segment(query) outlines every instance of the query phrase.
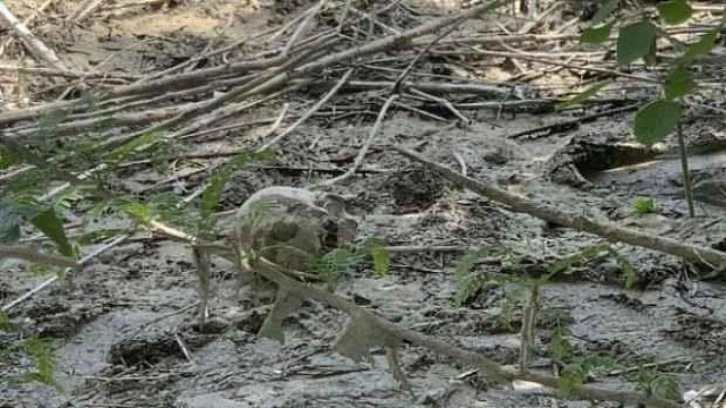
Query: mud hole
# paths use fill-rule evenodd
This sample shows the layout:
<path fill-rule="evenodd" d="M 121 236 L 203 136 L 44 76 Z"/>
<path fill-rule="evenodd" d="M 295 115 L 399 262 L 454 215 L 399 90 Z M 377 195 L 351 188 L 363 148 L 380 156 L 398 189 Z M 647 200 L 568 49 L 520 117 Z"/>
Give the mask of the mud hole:
<path fill-rule="evenodd" d="M 308 301 L 285 321 L 285 345 L 255 336 L 270 308 L 271 299 L 248 288 L 235 297 L 232 264 L 214 260 L 211 322 L 202 329 L 195 323 L 196 279 L 189 252 L 183 245 L 139 236 L 100 257 L 81 274 L 26 301 L 12 312 L 53 342 L 56 361 L 55 374 L 63 390 L 31 384 L 0 389 L 0 406 L 15 407 L 412 407 L 588 407 L 589 401 L 561 400 L 550 394 L 488 387 L 485 378 L 465 374 L 471 369 L 417 347 L 403 347 L 401 358 L 415 397 L 399 389 L 388 370 L 383 350 L 373 354 L 373 364 L 356 364 L 332 352 L 331 345 L 348 318 L 338 311 Z M 469 127 L 451 126 L 404 111 L 395 111 L 385 120 L 378 142 L 414 145 L 426 156 L 460 171 L 463 162 L 470 177 L 492 181 L 511 191 L 556 202 L 595 217 L 708 246 L 721 244 L 726 234 L 725 207 L 714 204 L 724 199 L 704 191 L 694 219 L 688 218 L 680 187 L 680 164 L 672 157 L 634 164 L 627 158 L 586 171 L 582 166 L 607 145 L 609 157 L 631 151 L 612 149 L 613 144 L 629 142 L 629 114 L 611 116 L 550 136 L 512 139 L 506 136 L 568 118 L 567 114 L 533 114 L 501 115 L 488 111 L 465 111 L 476 118 Z M 719 380 L 726 370 L 723 339 L 726 321 L 726 290 L 720 282 L 691 282 L 697 271 L 674 258 L 640 248 L 612 244 L 633 266 L 637 275 L 636 290 L 622 290 L 623 269 L 611 256 L 573 265 L 570 275 L 542 288 L 543 309 L 538 323 L 534 367 L 550 367 L 545 348 L 559 322 L 569 324 L 576 355 L 594 354 L 615 360 L 624 372 L 642 363 L 660 363 L 687 388 Z M 366 217 L 359 238 L 382 237 L 388 245 L 502 246 L 520 255 L 512 262 L 500 259 L 475 265 L 481 271 L 542 274 L 552 262 L 602 241 L 595 237 L 550 225 L 524 214 L 518 214 L 456 186 L 385 148 L 372 148 L 359 175 L 334 187 L 335 192 L 352 196 L 350 213 Z M 522 318 L 519 307 L 510 308 L 517 288 L 501 285 L 468 294 L 462 307 L 454 307 L 457 289 L 453 274 L 461 252 L 393 253 L 391 274 L 376 279 L 363 267 L 339 291 L 391 321 L 484 354 L 503 364 L 517 364 Z M 181 58 L 198 53 L 209 41 L 208 36 L 226 12 L 209 7 L 172 10 L 168 22 L 176 15 L 188 30 L 147 23 L 153 15 L 112 19 L 107 25 L 73 28 L 67 37 L 66 58 L 94 65 L 112 49 L 121 50 L 107 68 L 138 76 L 173 65 Z M 225 191 L 219 211 L 234 209 L 255 191 L 269 185 L 303 186 L 347 170 L 376 117 L 354 120 L 332 118 L 311 121 L 289 136 L 274 162 L 252 165 L 236 175 Z M 197 164 L 181 160 L 173 172 L 133 171 L 121 183 L 130 189 L 150 186 L 173 175 L 178 179 L 159 188 L 188 193 L 202 178 L 178 176 Z M 308 6 L 308 2 L 284 2 L 277 9 L 261 8 L 258 16 L 240 6 L 229 36 L 288 20 L 290 10 Z M 185 145 L 186 153 L 200 154 L 253 144 L 257 133 L 243 130 Z M 16 264 L 0 277 L 1 298 L 12 300 L 44 281 Z M 683 132 L 693 140 L 704 134 L 723 135 L 723 118 L 697 109 Z M 726 153 L 717 151 L 694 157 L 694 170 L 707 178 L 723 178 Z M 615 389 L 633 388 L 632 377 L 615 373 L 598 378 L 599 385 Z M 631 200 L 643 196 L 654 198 L 659 208 L 654 214 L 635 214 Z M 250 114 L 249 120 L 276 116 L 277 110 L 262 108 Z M 300 98 L 316 99 L 313 94 L 299 93 Z"/>

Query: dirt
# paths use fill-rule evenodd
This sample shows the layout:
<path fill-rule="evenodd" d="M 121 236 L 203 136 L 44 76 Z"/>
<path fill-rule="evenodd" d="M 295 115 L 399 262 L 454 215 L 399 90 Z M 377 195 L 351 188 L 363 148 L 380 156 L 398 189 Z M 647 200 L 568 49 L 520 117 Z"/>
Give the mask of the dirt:
<path fill-rule="evenodd" d="M 388 370 L 383 351 L 375 351 L 372 364 L 357 364 L 333 352 L 332 344 L 348 318 L 338 311 L 308 301 L 285 321 L 285 344 L 255 336 L 270 308 L 270 299 L 246 287 L 236 296 L 232 264 L 214 259 L 211 323 L 202 328 L 196 323 L 196 274 L 188 248 L 181 244 L 139 236 L 101 256 L 71 281 L 54 285 L 12 309 L 12 316 L 52 341 L 56 361 L 55 376 L 63 390 L 32 384 L 0 388 L 0 406 L 15 407 L 341 407 L 589 407 L 591 402 L 559 399 L 554 394 L 492 387 L 466 367 L 421 348 L 405 346 L 400 357 L 414 395 L 401 391 Z M 474 119 L 470 126 L 452 126 L 405 111 L 391 111 L 378 136 L 377 145 L 394 142 L 417 147 L 425 156 L 458 170 L 465 163 L 467 174 L 513 191 L 602 219 L 703 245 L 724 245 L 726 205 L 719 205 L 718 190 L 697 202 L 697 218 L 688 218 L 681 187 L 680 161 L 673 157 L 632 165 L 629 150 L 608 150 L 608 155 L 625 155 L 623 159 L 581 174 L 587 183 L 574 186 L 552 177 L 553 163 L 578 166 L 582 160 L 571 155 L 604 146 L 631 143 L 631 114 L 608 116 L 566 132 L 516 139 L 507 136 L 550 123 L 572 119 L 566 113 L 501 115 L 487 111 L 464 111 Z M 572 273 L 544 286 L 533 367 L 552 367 L 544 352 L 558 320 L 570 322 L 571 338 L 577 354 L 607 357 L 629 370 L 641 363 L 660 362 L 687 390 L 721 379 L 725 370 L 726 289 L 720 281 L 694 283 L 690 279 L 703 269 L 663 254 L 631 246 L 612 244 L 633 266 L 638 278 L 634 289 L 622 289 L 623 269 L 611 255 L 573 266 Z M 362 173 L 333 187 L 334 192 L 352 196 L 350 212 L 363 218 L 358 239 L 381 237 L 387 245 L 447 245 L 508 247 L 521 258 L 477 265 L 481 271 L 515 273 L 511 263 L 532 274 L 542 273 L 555 260 L 601 242 L 597 237 L 553 226 L 525 214 L 514 213 L 485 198 L 463 190 L 392 151 L 377 146 L 366 156 Z M 360 268 L 340 286 L 339 292 L 390 320 L 477 352 L 504 364 L 518 364 L 522 315 L 515 306 L 508 320 L 502 318 L 518 292 L 508 284 L 470 293 L 461 307 L 454 304 L 457 293 L 454 271 L 461 252 L 424 252 L 393 254 L 391 271 L 385 277 L 373 277 L 369 268 Z M 121 15 L 101 24 L 73 28 L 63 56 L 82 69 L 118 52 L 105 68 L 140 75 L 174 65 L 178 57 L 196 54 L 207 45 L 230 12 L 236 17 L 226 34 L 233 38 L 295 17 L 266 7 L 246 8 L 219 1 L 219 6 L 165 9 L 135 17 Z M 311 120 L 285 139 L 274 162 L 240 171 L 226 188 L 218 211 L 235 209 L 256 190 L 269 185 L 303 186 L 346 170 L 373 124 L 373 117 L 356 122 L 332 117 L 329 122 Z M 10 263 L 0 278 L 3 305 L 33 288 L 48 277 L 29 274 L 24 266 Z M 251 144 L 259 130 L 229 132 L 223 140 L 195 142 L 184 147 L 187 153 L 201 153 Z M 720 115 L 693 108 L 683 134 L 692 139 L 724 126 Z M 726 153 L 717 151 L 694 157 L 690 165 L 703 178 L 724 178 Z M 146 169 L 123 180 L 130 186 L 146 186 L 197 164 L 186 159 L 164 174 Z M 597 377 L 599 387 L 633 389 L 633 379 L 614 372 Z M 655 198 L 656 213 L 636 214 L 631 201 L 642 196 Z M 200 180 L 193 176 L 167 188 L 188 193 Z M 252 113 L 251 118 L 276 117 L 277 111 L 268 107 Z M 337 169 L 337 173 L 307 171 L 310 166 Z M 308 2 L 296 2 L 290 8 L 308 7 Z M 107 38 L 99 34 L 109 27 L 113 29 Z M 6 373 L 18 367 L 0 367 Z"/>

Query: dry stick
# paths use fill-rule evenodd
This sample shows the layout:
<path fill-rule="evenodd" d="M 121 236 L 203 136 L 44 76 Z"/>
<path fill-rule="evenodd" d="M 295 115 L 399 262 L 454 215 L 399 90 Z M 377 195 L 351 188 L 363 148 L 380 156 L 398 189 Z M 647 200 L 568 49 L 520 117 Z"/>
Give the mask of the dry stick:
<path fill-rule="evenodd" d="M 400 92 L 400 86 L 403 81 L 409 74 L 413 68 L 423 55 L 427 53 L 435 44 L 458 28 L 467 19 L 460 16 L 458 20 L 455 21 L 445 30 L 428 43 L 426 47 L 418 53 L 414 58 L 399 75 L 392 86 L 392 92 Z"/>
<path fill-rule="evenodd" d="M 495 0 L 473 8 L 457 16 L 447 17 L 428 22 L 409 30 L 405 31 L 398 35 L 388 36 L 353 49 L 339 52 L 309 63 L 297 69 L 296 72 L 300 74 L 306 74 L 319 71 L 332 65 L 346 60 L 400 47 L 409 43 L 412 39 L 432 32 L 456 23 L 463 18 L 473 18 L 478 16 L 499 6 L 504 1 L 497 1 Z"/>
<path fill-rule="evenodd" d="M 438 97 L 431 95 L 412 87 L 410 90 L 410 92 L 426 99 L 431 100 L 445 107 L 461 120 L 463 124 L 470 124 L 471 120 L 458 111 L 451 102 L 443 98 Z"/>
<path fill-rule="evenodd" d="M 210 100 L 200 103 L 196 107 L 184 111 L 180 114 L 150 127 L 133 133 L 110 139 L 100 144 L 99 148 L 106 149 L 111 149 L 120 146 L 133 140 L 149 132 L 158 132 L 180 124 L 198 115 L 212 111 L 230 101 L 239 98 L 248 97 L 254 95 L 259 88 L 264 85 L 268 90 L 280 87 L 284 85 L 284 77 L 283 72 L 290 70 L 301 60 L 305 58 L 314 50 L 308 52 L 304 52 L 297 56 L 290 58 L 288 62 L 274 69 L 270 72 L 253 79 L 246 84 L 233 88 L 226 93 L 212 98 Z"/>
<path fill-rule="evenodd" d="M 499 99 L 511 97 L 511 90 L 506 87 L 494 85 L 477 83 L 472 82 L 466 83 L 443 83 L 416 81 L 405 81 L 399 85 L 401 91 L 409 91 L 413 88 L 429 93 L 442 95 L 459 94 L 472 94 L 481 95 L 488 99 Z M 346 90 L 367 90 L 390 89 L 394 83 L 390 81 L 370 81 L 354 80 L 347 83 L 345 87 Z M 317 81 L 313 84 L 318 84 L 326 86 L 331 81 Z M 457 79 L 461 82 L 461 77 Z"/>
<path fill-rule="evenodd" d="M 445 118 L 412 106 L 399 101 L 393 102 L 396 107 L 416 113 L 424 117 L 427 117 L 434 120 L 444 122 L 448 122 L 448 119 Z M 374 98 L 381 100 L 385 103 L 386 99 L 381 96 Z"/>
<path fill-rule="evenodd" d="M 102 126 L 108 129 L 117 127 L 142 125 L 168 119 L 179 115 L 184 112 L 199 106 L 202 102 L 191 102 L 186 104 L 166 107 L 144 111 L 121 113 L 100 117 L 94 117 L 67 122 L 59 124 L 53 127 L 53 136 L 59 138 L 65 136 L 75 135 L 84 131 Z M 31 136 L 42 129 L 35 127 L 27 127 L 27 128 L 15 131 L 7 136 L 12 140 L 20 141 L 20 138 Z M 100 146 L 104 148 L 107 146 Z"/>
<path fill-rule="evenodd" d="M 531 42 L 553 42 L 569 40 L 576 40 L 580 38 L 582 34 L 508 34 L 506 35 L 489 35 L 462 37 L 441 41 L 439 45 L 456 45 L 465 44 L 488 45 L 495 45 L 504 42 L 508 43 Z"/>
<path fill-rule="evenodd" d="M 349 10 L 361 17 L 366 19 L 376 25 L 380 27 L 391 34 L 400 34 L 400 31 L 385 24 L 378 19 L 365 12 L 361 11 L 354 7 L 350 7 Z"/>
<path fill-rule="evenodd" d="M 105 0 L 87 0 L 66 20 L 69 22 L 73 22 L 77 23 L 81 21 L 87 17 L 91 13 L 96 9 L 100 7 Z"/>
<path fill-rule="evenodd" d="M 129 74 L 106 73 L 100 72 L 90 73 L 78 71 L 65 70 L 61 70 L 53 68 L 39 67 L 23 67 L 11 65 L 0 65 L 0 71 L 15 72 L 32 75 L 49 76 L 55 76 L 69 78 L 81 78 L 104 79 L 111 78 L 127 80 L 134 80 L 139 78 L 138 76 Z"/>
<path fill-rule="evenodd" d="M 524 130 L 516 133 L 510 134 L 505 136 L 506 138 L 517 139 L 527 136 L 536 135 L 539 137 L 544 137 L 553 133 L 562 132 L 575 128 L 584 123 L 591 122 L 603 117 L 616 115 L 638 109 L 642 105 L 640 103 L 626 106 L 595 113 L 578 118 L 559 122 L 553 124 L 541 126 L 536 128 Z"/>
<path fill-rule="evenodd" d="M 499 0 L 475 7 L 458 16 L 444 18 L 426 23 L 397 35 L 385 37 L 359 47 L 339 52 L 306 64 L 296 70 L 294 75 L 282 75 L 271 79 L 262 86 L 258 87 L 256 91 L 261 92 L 276 86 L 296 76 L 302 76 L 315 72 L 346 60 L 387 50 L 406 44 L 414 38 L 418 37 L 455 23 L 461 18 L 473 18 L 498 6 L 503 2 Z M 242 74 L 253 70 L 262 70 L 276 66 L 289 60 L 288 56 L 281 55 L 276 57 L 257 61 L 247 61 L 185 73 L 147 82 L 133 84 L 112 89 L 107 92 L 106 98 L 117 97 L 140 93 L 161 92 L 186 86 L 192 86 L 208 82 L 209 77 L 224 75 Z M 0 114 L 0 125 L 37 117 L 50 109 L 72 109 L 81 106 L 81 101 L 64 101 L 12 112 Z M 314 48 L 327 40 L 327 36 L 310 44 L 306 44 L 307 48 Z"/>
<path fill-rule="evenodd" d="M 450 25 L 460 23 L 461 19 L 475 17 L 498 6 L 500 1 L 492 1 L 487 4 L 476 7 L 458 16 L 443 18 L 439 20 L 427 23 L 395 36 L 390 36 L 353 49 L 336 53 L 304 65 L 295 71 L 293 67 L 315 53 L 321 47 L 329 43 L 328 38 L 324 37 L 309 45 L 309 49 L 292 58 L 288 57 L 286 63 L 244 85 L 235 88 L 220 96 L 211 99 L 172 118 L 146 129 L 131 134 L 108 140 L 101 144 L 101 148 L 110 149 L 125 143 L 149 132 L 159 131 L 180 124 L 194 116 L 211 111 L 231 100 L 240 97 L 247 97 L 274 89 L 282 86 L 292 78 L 317 71 L 348 59 L 381 51 L 395 47 L 416 37 Z M 84 175 L 89 176 L 106 167 L 102 164 L 96 168 L 87 171 Z M 67 184 L 62 187 L 51 192 L 55 195 L 64 191 L 71 185 Z M 142 88 L 150 83 L 142 83 Z M 116 94 L 124 92 L 116 90 Z"/>
<path fill-rule="evenodd" d="M 540 14 L 533 20 L 523 25 L 521 29 L 516 33 L 521 35 L 529 33 L 547 17 L 563 5 L 560 1 L 556 1 L 547 9 Z"/>
<path fill-rule="evenodd" d="M 260 152 L 267 149 L 278 142 L 289 134 L 310 118 L 312 116 L 335 95 L 344 84 L 348 81 L 354 70 L 352 68 L 345 72 L 345 73 L 332 89 L 309 110 L 295 122 L 281 133 L 265 144 L 256 151 Z"/>
<path fill-rule="evenodd" d="M 12 301 L 3 306 L 0 310 L 5 313 L 14 307 L 38 293 L 55 282 L 59 279 L 58 274 L 46 280 L 39 285 Z M 96 257 L 106 251 L 120 244 L 130 237 L 130 234 L 125 234 L 115 238 L 114 240 L 83 257 L 76 265 L 76 267 L 83 267 Z"/>
<path fill-rule="evenodd" d="M 156 80 L 117 87 L 107 91 L 101 98 L 106 99 L 130 95 L 154 92 L 166 92 L 183 88 L 206 84 L 210 78 L 225 75 L 241 75 L 256 70 L 263 70 L 284 63 L 288 59 L 280 56 L 257 61 L 247 61 L 236 63 L 169 76 Z M 51 110 L 63 109 L 72 110 L 81 107 L 86 103 L 80 100 L 56 102 L 0 114 L 0 126 L 18 121 L 36 118 Z"/>
<path fill-rule="evenodd" d="M 26 26 L 38 16 L 42 12 L 49 6 L 53 3 L 54 0 L 46 0 L 41 6 L 35 9 L 33 14 L 24 19 L 23 24 Z M 13 39 L 14 38 L 10 37 L 0 46 L 0 55 L 4 54 L 5 49 L 12 43 Z"/>
<path fill-rule="evenodd" d="M 267 95 L 251 102 L 241 102 L 229 105 L 217 110 L 213 111 L 206 115 L 198 119 L 194 122 L 170 134 L 167 138 L 174 139 L 178 139 L 186 135 L 191 134 L 209 126 L 216 122 L 219 122 L 232 116 L 238 116 L 242 111 L 247 110 L 291 92 L 292 92 L 303 86 L 302 84 L 294 84 L 279 91 Z"/>
<path fill-rule="evenodd" d="M 346 179 L 354 175 L 356 171 L 361 165 L 376 135 L 378 134 L 384 118 L 391 105 L 399 96 L 398 94 L 392 94 L 386 101 L 381 109 L 374 125 L 369 134 L 369 136 L 356 156 L 353 164 L 350 169 L 340 176 L 311 185 L 309 188 L 313 189 L 326 186 L 329 186 L 335 183 Z"/>
<path fill-rule="evenodd" d="M 327 1 L 325 0 L 320 0 L 314 8 L 310 11 L 305 13 L 308 14 L 302 22 L 293 33 L 292 35 L 283 49 L 282 55 L 289 55 L 291 49 L 311 23 L 316 16 L 325 5 Z"/>
<path fill-rule="evenodd" d="M 660 84 L 659 80 L 657 79 L 624 73 L 619 71 L 610 69 L 576 65 L 558 61 L 552 59 L 535 57 L 524 54 L 508 52 L 484 50 L 478 47 L 475 47 L 477 55 L 489 55 L 499 57 L 505 57 L 522 59 L 544 64 L 560 66 L 577 70 L 581 70 L 593 72 L 597 72 L 635 80 L 655 84 Z M 462 53 L 452 52 L 438 52 L 434 51 L 434 53 L 443 55 L 452 54 L 460 55 Z"/>
<path fill-rule="evenodd" d="M 510 211 L 529 214 L 541 219 L 577 230 L 587 232 L 604 238 L 610 241 L 626 243 L 632 245 L 651 249 L 673 255 L 694 262 L 705 262 L 715 269 L 722 270 L 726 267 L 726 253 L 702 246 L 683 243 L 670 238 L 662 237 L 608 223 L 603 223 L 580 214 L 562 210 L 501 189 L 491 184 L 465 177 L 450 169 L 406 148 L 398 146 L 391 147 L 408 158 L 425 164 L 445 178 L 461 185 L 478 194 L 509 206 Z"/>
<path fill-rule="evenodd" d="M 275 33 L 267 40 L 271 43 L 274 42 L 278 39 L 289 29 L 308 16 L 308 14 L 317 12 L 318 6 L 316 5 L 304 11 L 287 23 L 281 27 L 275 29 Z"/>
<path fill-rule="evenodd" d="M 282 122 L 289 108 L 289 104 L 285 103 L 277 119 L 273 124 L 268 131 L 266 135 L 262 136 L 263 139 L 274 133 L 278 129 Z M 184 198 L 179 204 L 182 205 L 188 204 L 196 198 L 203 194 L 208 186 L 208 183 L 199 188 L 191 194 Z M 213 169 L 218 168 L 223 165 L 227 163 L 226 161 L 216 166 L 213 167 Z M 199 173 L 201 172 L 208 171 L 211 169 L 203 169 L 194 173 Z M 259 149 L 255 152 L 259 153 L 266 149 Z M 156 183 L 155 187 L 159 186 L 160 183 Z M 168 182 L 170 180 L 166 180 L 164 183 Z M 188 178 L 191 175 L 187 175 Z"/>
<path fill-rule="evenodd" d="M 4 2 L 0 2 L 0 19 L 5 27 L 9 27 L 20 39 L 24 43 L 26 47 L 36 58 L 49 64 L 53 67 L 60 70 L 65 70 L 66 68 L 53 51 L 49 48 L 28 29 L 22 22 L 17 19 L 5 5 Z"/>
<path fill-rule="evenodd" d="M 250 268 L 266 279 L 278 284 L 278 290 L 282 290 L 304 299 L 311 299 L 342 311 L 352 317 L 362 318 L 375 329 L 383 332 L 387 335 L 428 349 L 451 358 L 463 364 L 475 366 L 493 380 L 499 382 L 522 380 L 536 382 L 555 389 L 560 388 L 560 380 L 554 377 L 530 372 L 525 373 L 504 367 L 478 353 L 459 348 L 434 338 L 397 325 L 337 295 L 307 283 L 303 283 L 286 276 L 286 273 L 300 274 L 284 268 L 262 258 Z M 676 408 L 681 406 L 675 402 L 635 392 L 606 390 L 582 385 L 574 385 L 571 390 L 572 394 L 586 399 L 615 401 L 631 403 L 642 403 L 648 406 L 663 408 Z M 151 232 L 194 245 L 204 246 L 231 262 L 236 262 L 233 255 L 183 232 L 157 222 L 151 222 L 148 227 Z"/>

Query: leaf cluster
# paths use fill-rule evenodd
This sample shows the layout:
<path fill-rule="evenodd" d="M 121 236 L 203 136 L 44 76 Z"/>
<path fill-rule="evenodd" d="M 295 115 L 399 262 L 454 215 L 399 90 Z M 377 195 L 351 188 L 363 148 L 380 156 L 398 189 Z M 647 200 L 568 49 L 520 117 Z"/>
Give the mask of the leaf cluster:
<path fill-rule="evenodd" d="M 615 12 L 620 0 L 601 0 L 598 12 L 593 19 L 591 26 L 583 30 L 580 38 L 582 43 L 601 44 L 609 40 L 613 31 L 617 30 L 616 45 L 615 49 L 617 63 L 622 66 L 629 65 L 641 59 L 648 65 L 656 65 L 656 42 L 660 37 L 669 41 L 680 51 L 678 57 L 669 63 L 668 73 L 662 82 L 662 94 L 660 98 L 650 102 L 639 109 L 635 116 L 634 133 L 637 140 L 643 144 L 650 145 L 660 142 L 672 131 L 681 120 L 683 107 L 680 99 L 693 91 L 697 87 L 692 72 L 692 65 L 699 59 L 709 54 L 724 26 L 725 19 L 693 41 L 683 43 L 671 37 L 655 21 L 660 21 L 663 25 L 670 26 L 683 24 L 692 17 L 693 9 L 688 0 L 668 0 L 657 4 L 655 15 L 644 10 L 634 17 L 619 17 Z M 601 81 L 561 105 L 566 106 L 579 103 L 595 94 L 611 81 Z"/>

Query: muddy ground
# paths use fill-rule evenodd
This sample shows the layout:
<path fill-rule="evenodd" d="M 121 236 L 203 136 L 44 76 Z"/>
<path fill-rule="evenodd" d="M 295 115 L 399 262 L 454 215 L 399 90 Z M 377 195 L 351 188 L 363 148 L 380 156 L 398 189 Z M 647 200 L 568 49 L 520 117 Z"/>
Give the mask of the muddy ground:
<path fill-rule="evenodd" d="M 383 351 L 374 354 L 375 364 L 356 364 L 332 351 L 332 344 L 348 317 L 333 309 L 309 302 L 285 321 L 286 344 L 255 336 L 271 306 L 269 300 L 245 289 L 235 297 L 232 264 L 215 259 L 211 324 L 203 329 L 195 328 L 196 277 L 187 246 L 141 235 L 102 255 L 70 284 L 54 285 L 13 309 L 12 315 L 54 342 L 55 374 L 63 391 L 31 383 L 0 389 L 0 406 L 28 407 L 588 407 L 591 402 L 556 398 L 555 394 L 488 387 L 485 378 L 464 374 L 472 370 L 421 348 L 405 346 L 401 360 L 414 394 L 400 390 L 388 370 Z M 563 133 L 515 138 L 509 135 L 582 115 L 578 110 L 554 114 L 514 114 L 462 109 L 472 120 L 470 127 L 438 122 L 404 110 L 391 111 L 359 175 L 334 186 L 336 192 L 353 196 L 350 212 L 363 218 L 359 239 L 382 237 L 387 245 L 502 246 L 520 255 L 478 265 L 479 270 L 512 272 L 512 264 L 537 274 L 557 259 L 602 241 L 596 237 L 550 225 L 528 215 L 513 213 L 491 201 L 459 188 L 383 146 L 394 142 L 414 147 L 430 158 L 461 171 L 462 161 L 469 176 L 494 182 L 503 188 L 618 224 L 722 249 L 726 238 L 726 206 L 719 206 L 719 191 L 696 203 L 697 218 L 689 218 L 681 191 L 680 163 L 676 157 L 584 175 L 589 183 L 575 187 L 551 181 L 552 162 L 559 160 L 567 145 L 585 139 L 594 143 L 630 142 L 631 113 L 611 115 Z M 546 348 L 557 322 L 569 323 L 576 354 L 610 357 L 618 366 L 596 378 L 598 387 L 632 389 L 636 384 L 622 371 L 634 373 L 640 363 L 661 363 L 658 370 L 674 375 L 686 391 L 722 379 L 725 370 L 723 333 L 726 328 L 726 288 L 717 280 L 695 283 L 690 278 L 703 271 L 670 256 L 631 246 L 612 244 L 633 265 L 638 277 L 634 290 L 622 289 L 623 270 L 611 255 L 580 264 L 542 289 L 542 309 L 537 331 L 536 369 L 552 371 Z M 502 317 L 517 298 L 516 288 L 505 285 L 470 294 L 461 306 L 454 305 L 457 287 L 452 273 L 462 253 L 423 251 L 393 255 L 390 274 L 375 278 L 368 265 L 360 267 L 338 290 L 396 323 L 483 354 L 502 364 L 517 364 L 520 341 L 521 311 L 514 307 L 508 320 Z M 126 52 L 109 65 L 138 76 L 198 52 L 208 43 L 204 36 L 226 13 L 191 6 L 162 11 L 166 23 L 183 14 L 186 23 L 165 27 L 143 23 L 155 15 L 113 20 L 75 28 L 60 51 L 65 58 L 98 61 L 112 48 Z M 373 125 L 375 112 L 350 119 L 311 120 L 286 138 L 273 162 L 250 166 L 236 175 L 225 191 L 219 212 L 236 208 L 257 189 L 272 185 L 304 186 L 346 170 Z M 178 180 L 158 188 L 187 193 L 202 180 L 199 176 L 184 178 L 183 172 L 198 168 L 195 160 L 182 160 L 166 173 L 135 168 L 123 181 L 128 188 L 144 188 L 175 175 Z M 254 144 L 264 129 L 241 130 L 187 142 L 185 154 L 217 152 Z M 726 137 L 723 116 L 692 108 L 683 132 L 690 141 L 705 135 Z M 16 264 L 0 276 L 0 293 L 7 303 L 48 278 L 35 276 Z M 237 12 L 232 34 L 282 23 L 291 16 L 265 8 Z M 723 178 L 726 152 L 717 150 L 691 159 L 694 170 L 704 177 Z M 642 196 L 655 198 L 657 212 L 637 215 L 631 201 Z M 269 106 L 250 113 L 248 119 L 275 118 L 280 107 Z M 294 103 L 310 106 L 318 97 L 299 92 Z M 101 42 L 98 33 L 112 25 L 118 34 Z M 145 26 L 159 31 L 134 36 Z M 121 44 L 136 44 L 132 52 Z"/>

